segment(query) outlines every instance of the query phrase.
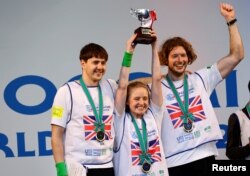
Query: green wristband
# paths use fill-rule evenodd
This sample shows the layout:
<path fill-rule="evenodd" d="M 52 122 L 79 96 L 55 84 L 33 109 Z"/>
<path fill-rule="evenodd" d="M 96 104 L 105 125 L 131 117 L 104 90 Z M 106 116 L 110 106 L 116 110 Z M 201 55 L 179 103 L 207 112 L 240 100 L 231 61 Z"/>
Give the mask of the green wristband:
<path fill-rule="evenodd" d="M 124 55 L 122 63 L 122 66 L 126 67 L 130 67 L 131 65 L 132 58 L 133 54 L 131 53 L 125 52 Z"/>
<path fill-rule="evenodd" d="M 58 176 L 68 176 L 67 168 L 65 162 L 58 162 L 60 163 L 56 163 L 57 175 Z"/>

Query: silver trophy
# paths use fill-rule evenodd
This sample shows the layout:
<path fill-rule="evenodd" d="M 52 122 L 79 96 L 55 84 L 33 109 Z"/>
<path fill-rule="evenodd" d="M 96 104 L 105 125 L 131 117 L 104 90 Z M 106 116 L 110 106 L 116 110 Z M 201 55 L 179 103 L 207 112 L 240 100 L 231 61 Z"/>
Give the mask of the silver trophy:
<path fill-rule="evenodd" d="M 154 10 L 144 9 L 133 9 L 131 8 L 130 12 L 132 16 L 136 18 L 141 22 L 141 26 L 135 30 L 135 32 L 137 35 L 136 39 L 134 41 L 135 44 L 139 43 L 142 44 L 150 44 L 156 40 L 156 37 L 152 37 L 150 34 L 150 31 L 152 28 L 153 23 L 156 19 L 156 13 Z"/>

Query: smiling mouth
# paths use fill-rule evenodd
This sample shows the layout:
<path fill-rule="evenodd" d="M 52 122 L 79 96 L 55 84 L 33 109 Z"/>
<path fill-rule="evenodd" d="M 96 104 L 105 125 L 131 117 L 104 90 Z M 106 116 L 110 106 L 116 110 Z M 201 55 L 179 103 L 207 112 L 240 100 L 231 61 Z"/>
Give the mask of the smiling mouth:
<path fill-rule="evenodd" d="M 94 73 L 99 75 L 104 73 L 102 72 L 104 71 L 98 71 L 94 72 Z"/>
<path fill-rule="evenodd" d="M 146 109 L 143 107 L 137 107 L 137 109 L 142 110 Z"/>
<path fill-rule="evenodd" d="M 185 67 L 185 66 L 184 62 L 183 64 L 179 64 L 177 65 L 176 63 L 175 67 L 178 69 L 181 69 Z"/>
<path fill-rule="evenodd" d="M 141 110 L 141 111 L 146 109 L 146 107 L 144 106 L 137 106 L 136 109 Z"/>

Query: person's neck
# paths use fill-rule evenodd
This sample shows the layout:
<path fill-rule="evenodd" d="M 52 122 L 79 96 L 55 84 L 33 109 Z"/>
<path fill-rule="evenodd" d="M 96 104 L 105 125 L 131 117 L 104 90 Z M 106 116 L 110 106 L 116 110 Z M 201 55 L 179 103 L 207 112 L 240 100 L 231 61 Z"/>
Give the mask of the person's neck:
<path fill-rule="evenodd" d="M 99 82 L 100 81 L 95 81 L 82 76 L 82 78 L 84 82 L 87 87 L 90 86 L 98 86 Z"/>
<path fill-rule="evenodd" d="M 135 119 L 142 119 L 143 115 L 140 115 L 130 112 Z"/>
<path fill-rule="evenodd" d="M 184 78 L 185 73 L 184 73 L 180 75 L 173 74 L 172 72 L 168 72 L 168 74 L 167 74 L 169 78 L 173 81 L 177 81 L 185 79 Z"/>

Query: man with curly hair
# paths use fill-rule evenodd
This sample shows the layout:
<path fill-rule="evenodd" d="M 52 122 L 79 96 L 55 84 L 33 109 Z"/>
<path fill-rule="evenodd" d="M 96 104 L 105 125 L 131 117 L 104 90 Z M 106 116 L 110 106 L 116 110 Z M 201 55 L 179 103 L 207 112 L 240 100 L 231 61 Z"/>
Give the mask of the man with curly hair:
<path fill-rule="evenodd" d="M 228 26 L 230 47 L 228 55 L 224 56 L 210 67 L 204 68 L 190 74 L 186 72 L 187 65 L 193 63 L 197 57 L 191 44 L 181 37 L 174 37 L 167 40 L 163 44 L 159 53 L 162 65 L 168 66 L 168 73 L 162 81 L 163 95 L 165 103 L 165 117 L 162 124 L 162 140 L 170 175 L 176 176 L 185 175 L 206 175 L 210 172 L 209 162 L 214 160 L 218 152 L 216 146 L 216 142 L 223 137 L 211 102 L 209 98 L 212 92 L 215 88 L 236 66 L 244 58 L 244 50 L 242 40 L 237 25 L 237 20 L 235 15 L 235 11 L 232 5 L 225 3 L 220 3 L 220 13 L 224 17 Z"/>

